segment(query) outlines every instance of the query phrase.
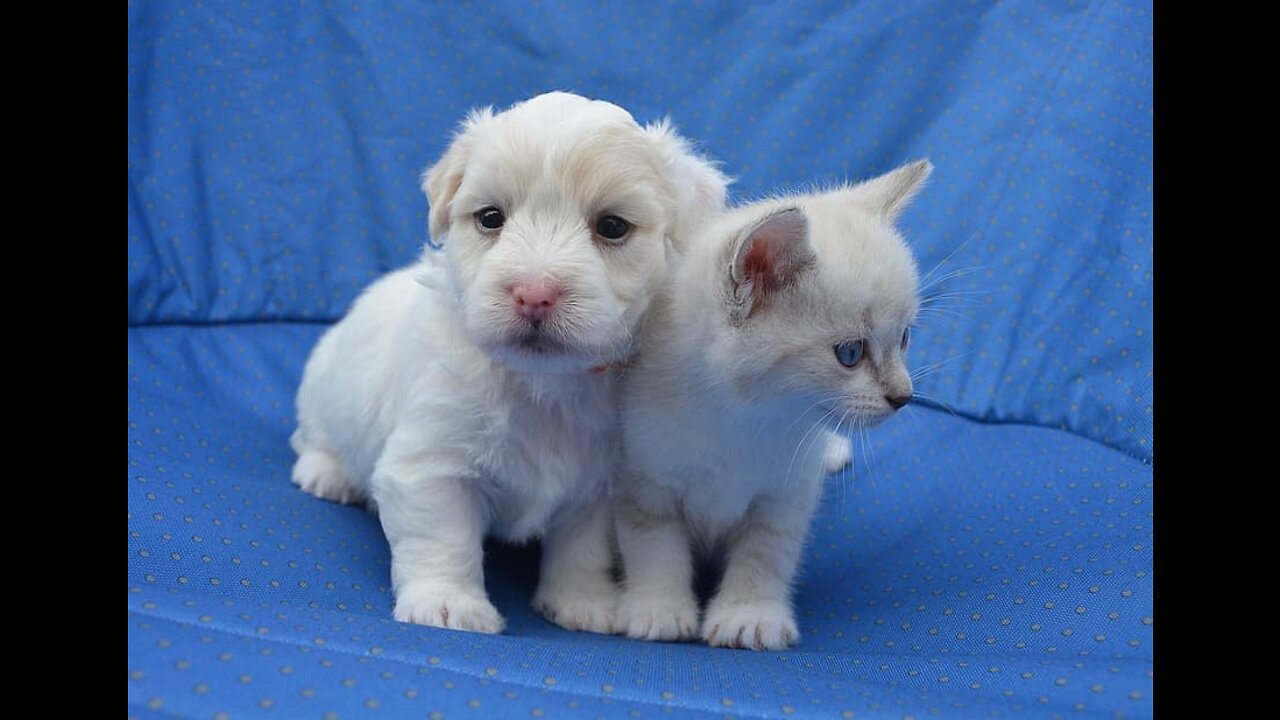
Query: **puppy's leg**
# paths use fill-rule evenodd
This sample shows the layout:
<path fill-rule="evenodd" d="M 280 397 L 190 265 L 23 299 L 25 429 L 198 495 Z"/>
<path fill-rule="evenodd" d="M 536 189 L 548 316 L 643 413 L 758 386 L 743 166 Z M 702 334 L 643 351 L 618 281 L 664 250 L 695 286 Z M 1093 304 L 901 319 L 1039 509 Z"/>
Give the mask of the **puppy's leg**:
<path fill-rule="evenodd" d="M 613 556 L 610 507 L 605 499 L 586 507 L 569 507 L 559 512 L 544 537 L 540 581 L 533 600 L 534 608 L 552 622 L 568 629 L 601 633 L 614 633 L 613 621 L 617 610 L 619 590 L 612 577 Z"/>
<path fill-rule="evenodd" d="M 501 633 L 505 621 L 488 599 L 484 588 L 482 543 L 488 523 L 487 508 L 481 495 L 470 480 L 466 463 L 431 452 L 398 452 L 405 444 L 393 437 L 374 471 L 373 487 L 382 526 L 390 544 L 392 556 L 391 576 L 396 598 L 394 617 L 400 621 L 485 633 Z"/>
<path fill-rule="evenodd" d="M 663 641 L 678 641 L 690 639 L 696 635 L 698 616 L 697 600 L 693 592 L 693 560 L 687 530 L 675 498 L 665 491 L 650 487 L 638 487 L 639 481 L 615 499 L 615 521 L 625 580 L 616 623 L 618 631 L 632 638 Z"/>
<path fill-rule="evenodd" d="M 738 525 L 728 539 L 725 571 L 719 590 L 709 605 L 702 626 L 702 639 L 714 646 L 776 650 L 783 649 L 799 641 L 800 637 L 791 606 L 791 584 L 799 562 L 802 545 L 820 488 L 820 481 L 816 480 L 807 488 L 797 488 L 794 494 L 784 497 L 760 497 L 752 505 L 747 515 Z"/>

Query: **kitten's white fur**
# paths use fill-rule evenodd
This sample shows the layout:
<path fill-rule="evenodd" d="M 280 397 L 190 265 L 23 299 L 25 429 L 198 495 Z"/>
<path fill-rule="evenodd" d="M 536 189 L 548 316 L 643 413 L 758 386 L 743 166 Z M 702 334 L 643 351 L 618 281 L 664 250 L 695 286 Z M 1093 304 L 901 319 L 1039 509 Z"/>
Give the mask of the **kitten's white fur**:
<path fill-rule="evenodd" d="M 614 502 L 626 585 L 619 609 L 618 630 L 634 637 L 655 640 L 684 640 L 698 633 L 698 609 L 693 591 L 692 551 L 724 546 L 725 575 L 701 622 L 701 636 L 712 645 L 780 650 L 800 639 L 790 604 L 790 588 L 825 473 L 848 460 L 848 439 L 831 431 L 879 422 L 894 412 L 888 398 L 903 402 L 912 392 L 904 360 L 904 332 L 917 312 L 917 269 L 909 249 L 891 224 L 931 172 L 924 160 L 859 185 L 817 194 L 775 198 L 731 211 L 689 240 L 688 254 L 654 304 L 640 350 L 627 372 L 623 392 L 624 463 Z M 833 348 L 837 343 L 861 339 L 866 343 L 865 359 L 851 370 L 838 363 Z"/>
<path fill-rule="evenodd" d="M 468 116 L 444 157 L 424 176 L 431 235 L 445 250 L 425 252 L 418 265 L 391 273 L 368 288 L 344 319 L 323 335 L 307 364 L 297 400 L 299 427 L 291 441 L 298 455 L 292 480 L 308 492 L 340 502 L 366 502 L 377 510 L 391 547 L 397 620 L 495 634 L 505 622 L 485 593 L 481 542 L 487 534 L 515 542 L 544 537 L 543 565 L 534 604 L 547 618 L 568 628 L 610 633 L 619 593 L 612 579 L 608 508 L 603 499 L 619 453 L 614 373 L 591 370 L 627 358 L 653 288 L 665 272 L 668 243 L 723 206 L 726 180 L 663 122 L 642 128 L 620 107 L 565 93 L 548 93 L 496 114 L 485 108 Z M 545 345 L 529 348 L 530 325 L 514 310 L 512 285 L 529 279 L 552 281 L 566 291 L 554 314 L 540 326 Z M 591 230 L 603 214 L 620 215 L 635 226 L 624 244 L 606 243 Z M 475 213 L 490 206 L 502 207 L 507 219 L 499 234 L 478 228 Z"/>

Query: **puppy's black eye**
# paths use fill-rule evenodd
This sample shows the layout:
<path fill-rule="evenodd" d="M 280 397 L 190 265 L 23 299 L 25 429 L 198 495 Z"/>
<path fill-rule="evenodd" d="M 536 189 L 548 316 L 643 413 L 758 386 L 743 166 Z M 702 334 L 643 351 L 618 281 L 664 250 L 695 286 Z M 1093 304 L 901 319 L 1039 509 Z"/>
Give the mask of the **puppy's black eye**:
<path fill-rule="evenodd" d="M 505 216 L 502 210 L 493 206 L 488 206 L 476 212 L 474 216 L 478 225 L 485 230 L 496 230 L 502 228 L 505 223 Z"/>
<path fill-rule="evenodd" d="M 598 235 L 602 238 L 613 241 L 621 240 L 631 231 L 631 224 L 619 217 L 614 215 L 607 215 L 600 218 L 597 222 L 595 230 Z"/>

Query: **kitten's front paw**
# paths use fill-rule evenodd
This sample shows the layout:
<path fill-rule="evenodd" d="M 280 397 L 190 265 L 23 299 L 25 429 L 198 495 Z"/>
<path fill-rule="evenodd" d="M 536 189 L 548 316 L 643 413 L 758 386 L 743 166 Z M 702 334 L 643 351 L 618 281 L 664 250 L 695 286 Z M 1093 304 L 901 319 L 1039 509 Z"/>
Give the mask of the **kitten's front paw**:
<path fill-rule="evenodd" d="M 692 596 L 676 597 L 629 592 L 623 594 L 616 620 L 618 631 L 632 638 L 654 641 L 675 642 L 696 638 L 698 619 L 698 607 Z"/>
<path fill-rule="evenodd" d="M 824 454 L 824 471 L 826 475 L 834 474 L 842 471 L 850 464 L 853 458 L 852 444 L 849 437 L 832 433 L 829 438 Z"/>
<path fill-rule="evenodd" d="M 615 633 L 614 620 L 618 604 L 619 590 L 609 578 L 598 578 L 582 579 L 578 582 L 541 582 L 533 599 L 533 607 L 549 621 L 570 630 L 609 634 Z"/>
<path fill-rule="evenodd" d="M 408 587 L 397 594 L 394 617 L 398 621 L 473 632 L 496 634 L 504 629 L 505 621 L 493 605 L 484 597 L 464 592 L 458 593 L 443 592 L 434 587 L 422 588 Z"/>
<path fill-rule="evenodd" d="M 762 650 L 782 650 L 798 642 L 800 635 L 790 608 L 780 603 L 729 604 L 713 602 L 704 621 L 702 635 L 706 642 L 713 646 Z"/>

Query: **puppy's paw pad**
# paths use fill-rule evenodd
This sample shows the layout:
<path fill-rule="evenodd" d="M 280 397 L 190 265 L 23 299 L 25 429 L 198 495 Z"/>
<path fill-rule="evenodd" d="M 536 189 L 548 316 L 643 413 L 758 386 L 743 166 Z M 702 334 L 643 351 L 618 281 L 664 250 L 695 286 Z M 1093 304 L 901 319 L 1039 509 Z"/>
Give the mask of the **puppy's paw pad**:
<path fill-rule="evenodd" d="M 643 595 L 625 593 L 619 607 L 615 624 L 619 632 L 633 638 L 653 641 L 678 642 L 696 638 L 698 622 L 698 606 L 692 597 L 673 597 L 657 595 Z"/>
<path fill-rule="evenodd" d="M 591 582 L 576 585 L 563 583 L 550 587 L 540 586 L 533 599 L 533 607 L 549 621 L 570 630 L 609 634 L 615 633 L 614 620 L 617 611 L 619 592 L 612 583 Z"/>
<path fill-rule="evenodd" d="M 719 605 L 713 603 L 703 623 L 702 637 L 711 646 L 761 650 L 782 650 L 798 642 L 800 635 L 790 609 L 784 605 L 774 604 Z"/>
<path fill-rule="evenodd" d="M 398 595 L 393 616 L 398 621 L 451 629 L 490 634 L 501 633 L 505 626 L 505 621 L 498 611 L 487 599 L 464 594 L 454 594 L 432 591 L 419 591 L 409 590 Z"/>
<path fill-rule="evenodd" d="M 292 481 L 304 491 L 321 498 L 345 504 L 357 504 L 363 500 L 362 494 L 345 477 L 337 461 L 330 455 L 322 451 L 310 450 L 302 454 L 295 463 L 292 473 Z"/>

